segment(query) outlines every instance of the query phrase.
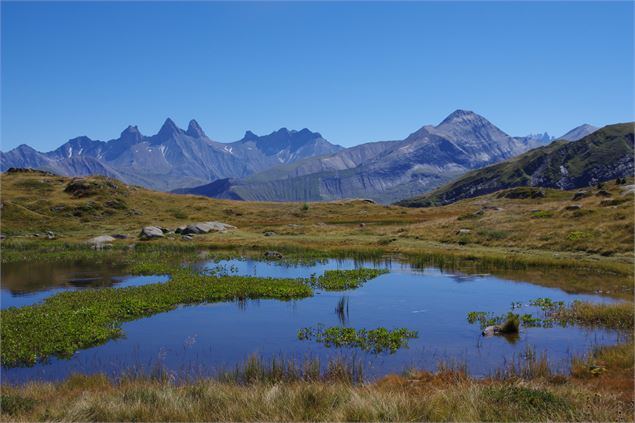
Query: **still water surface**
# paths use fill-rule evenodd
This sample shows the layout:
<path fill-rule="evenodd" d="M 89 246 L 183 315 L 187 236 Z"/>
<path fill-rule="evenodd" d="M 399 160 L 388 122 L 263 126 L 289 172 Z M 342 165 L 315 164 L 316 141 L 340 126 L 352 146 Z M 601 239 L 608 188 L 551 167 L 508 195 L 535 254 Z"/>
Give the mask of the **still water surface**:
<path fill-rule="evenodd" d="M 126 337 L 78 352 L 70 359 L 53 359 L 29 368 L 2 368 L 2 379 L 7 382 L 21 382 L 36 379 L 59 380 L 74 372 L 94 373 L 102 372 L 117 378 L 123 369 L 134 368 L 148 372 L 160 365 L 175 375 L 195 377 L 213 374 L 222 369 L 231 369 L 254 353 L 266 358 L 280 356 L 301 361 L 308 357 L 318 357 L 325 363 L 329 358 L 354 356 L 364 364 L 365 376 L 371 378 L 413 367 L 434 370 L 439 362 L 463 363 L 473 375 L 484 376 L 522 357 L 530 346 L 537 354 L 546 353 L 553 368 L 567 370 L 572 355 L 585 353 L 594 346 L 617 343 L 620 335 L 613 331 L 575 327 L 533 328 L 522 329 L 519 337 L 514 343 L 502 337 L 482 338 L 479 327 L 466 322 L 468 311 L 508 312 L 513 301 L 524 303 L 543 296 L 568 302 L 578 299 L 596 302 L 612 300 L 598 296 L 568 294 L 561 290 L 487 275 L 471 275 L 443 272 L 436 268 L 415 269 L 408 264 L 395 261 L 367 262 L 348 260 L 327 260 L 317 263 L 295 265 L 249 260 L 228 260 L 202 263 L 200 267 L 223 266 L 228 273 L 249 276 L 294 278 L 320 274 L 329 269 L 352 269 L 358 267 L 382 267 L 391 270 L 355 290 L 340 292 L 317 291 L 313 297 L 295 301 L 255 300 L 179 307 L 175 310 L 122 324 Z M 60 291 L 108 286 L 120 287 L 167 281 L 167 276 L 141 277 L 126 277 L 119 268 L 90 269 L 56 263 L 43 265 L 48 271 L 31 264 L 31 272 L 3 265 L 1 302 L 2 308 L 32 304 Z M 418 331 L 420 337 L 409 341 L 409 347 L 392 354 L 371 354 L 348 349 L 327 348 L 311 341 L 301 341 L 296 337 L 299 329 L 319 324 L 330 326 L 343 325 L 357 329 L 383 326 L 390 329 L 402 327 Z M 348 314 L 345 319 L 334 311 L 341 296 L 348 296 Z M 38 283 L 30 278 L 29 273 L 37 273 Z M 520 313 L 536 310 L 525 305 Z"/>

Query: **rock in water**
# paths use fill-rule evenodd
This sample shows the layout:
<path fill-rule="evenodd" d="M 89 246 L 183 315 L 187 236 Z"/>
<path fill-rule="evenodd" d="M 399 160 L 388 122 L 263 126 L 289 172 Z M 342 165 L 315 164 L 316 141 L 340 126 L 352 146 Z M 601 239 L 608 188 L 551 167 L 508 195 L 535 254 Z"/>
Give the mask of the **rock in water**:
<path fill-rule="evenodd" d="M 142 229 L 140 234 L 139 237 L 140 239 L 147 240 L 157 238 L 163 238 L 164 234 L 160 227 L 153 226 L 147 226 Z"/>

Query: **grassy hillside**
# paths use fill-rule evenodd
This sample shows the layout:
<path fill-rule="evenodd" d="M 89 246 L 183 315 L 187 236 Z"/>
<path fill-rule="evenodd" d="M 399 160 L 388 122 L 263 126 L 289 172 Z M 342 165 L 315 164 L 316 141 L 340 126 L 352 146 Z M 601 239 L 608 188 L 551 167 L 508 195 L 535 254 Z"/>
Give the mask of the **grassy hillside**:
<path fill-rule="evenodd" d="M 231 201 L 155 192 L 102 177 L 74 179 L 33 172 L 2 174 L 2 215 L 0 230 L 7 238 L 3 241 L 3 260 L 10 260 L 13 252 L 25 249 L 55 249 L 67 244 L 87 248 L 85 241 L 99 235 L 125 234 L 129 238 L 113 242 L 116 249 L 137 242 L 140 229 L 147 224 L 172 228 L 193 222 L 216 220 L 234 225 L 238 230 L 196 236 L 190 241 L 177 235 L 146 244 L 189 247 L 195 245 L 203 248 L 257 250 L 274 249 L 284 252 L 309 252 L 326 255 L 351 254 L 400 254 L 438 259 L 447 263 L 448 257 L 469 261 L 476 258 L 511 266 L 521 263 L 569 267 L 606 269 L 632 275 L 633 245 L 633 192 L 612 182 L 605 185 L 604 192 L 592 188 L 586 197 L 573 201 L 574 192 L 546 189 L 544 197 L 521 199 L 515 190 L 483 196 L 442 207 L 418 209 L 379 205 L 363 201 L 341 201 L 325 203 L 271 203 Z M 55 239 L 47 240 L 46 231 L 54 231 Z"/>
<path fill-rule="evenodd" d="M 570 189 L 589 186 L 599 181 L 604 181 L 624 176 L 631 176 L 633 172 L 633 148 L 634 132 L 633 123 L 624 123 L 605 127 L 575 142 L 557 141 L 547 146 L 538 148 L 516 157 L 486 168 L 471 172 L 444 186 L 426 195 L 401 201 L 399 205 L 410 207 L 422 207 L 447 204 L 466 198 L 470 198 L 508 188 L 522 186 L 533 186 Z"/>

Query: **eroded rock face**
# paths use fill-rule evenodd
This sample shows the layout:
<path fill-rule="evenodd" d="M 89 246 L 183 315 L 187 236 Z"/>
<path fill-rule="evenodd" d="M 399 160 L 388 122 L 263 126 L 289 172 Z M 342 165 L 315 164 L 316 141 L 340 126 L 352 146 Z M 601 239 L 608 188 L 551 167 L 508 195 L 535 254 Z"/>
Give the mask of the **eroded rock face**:
<path fill-rule="evenodd" d="M 141 239 L 146 240 L 158 238 L 163 238 L 164 234 L 161 228 L 154 226 L 145 226 L 141 231 L 139 237 Z"/>

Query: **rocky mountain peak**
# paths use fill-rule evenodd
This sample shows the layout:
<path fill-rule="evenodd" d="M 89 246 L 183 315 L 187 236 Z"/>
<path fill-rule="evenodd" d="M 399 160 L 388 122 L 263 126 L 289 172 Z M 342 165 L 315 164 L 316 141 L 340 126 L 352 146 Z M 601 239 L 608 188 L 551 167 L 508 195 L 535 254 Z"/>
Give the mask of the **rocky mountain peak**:
<path fill-rule="evenodd" d="M 136 143 L 141 141 L 143 137 L 139 130 L 137 126 L 129 125 L 125 130 L 121 132 L 120 136 L 120 140 L 124 141 L 128 143 Z"/>
<path fill-rule="evenodd" d="M 194 138 L 197 138 L 206 137 L 206 134 L 196 120 L 192 119 L 189 123 L 188 128 L 186 132 L 186 134 Z"/>
<path fill-rule="evenodd" d="M 159 131 L 157 135 L 162 139 L 173 136 L 177 135 L 184 132 L 183 130 L 179 128 L 171 118 L 167 118 Z"/>

